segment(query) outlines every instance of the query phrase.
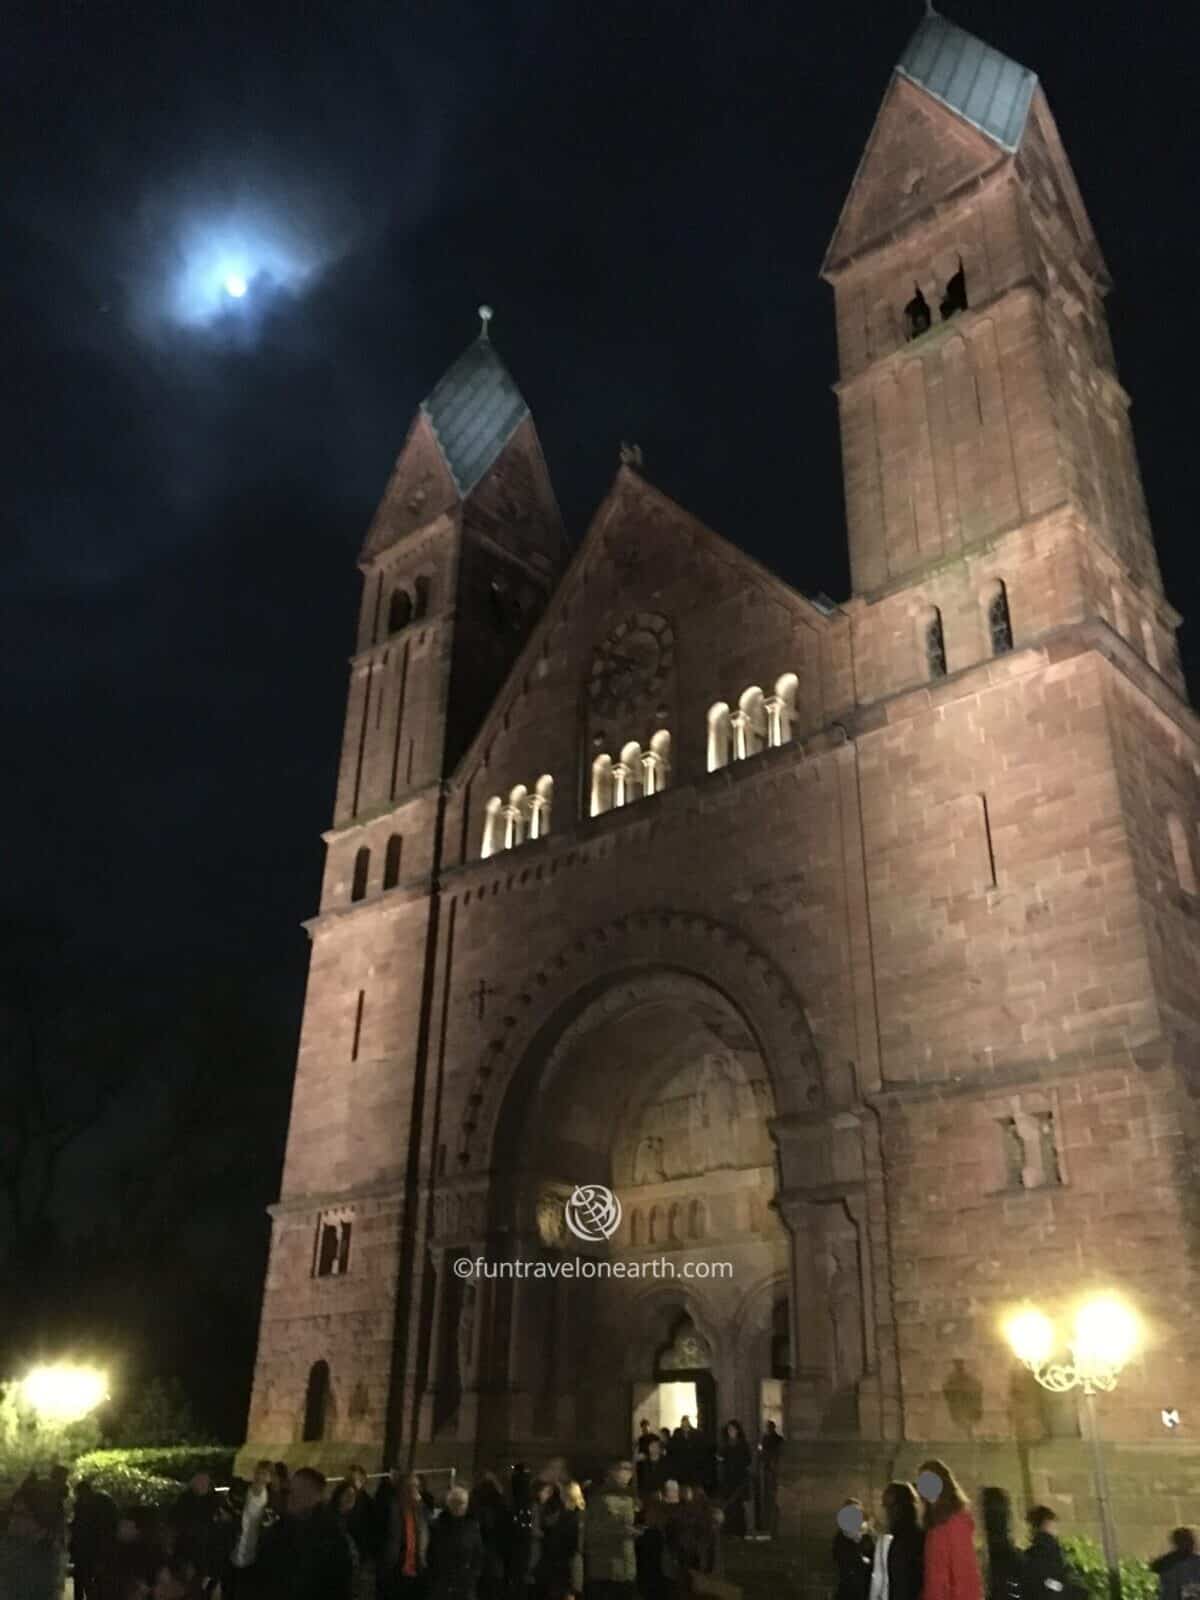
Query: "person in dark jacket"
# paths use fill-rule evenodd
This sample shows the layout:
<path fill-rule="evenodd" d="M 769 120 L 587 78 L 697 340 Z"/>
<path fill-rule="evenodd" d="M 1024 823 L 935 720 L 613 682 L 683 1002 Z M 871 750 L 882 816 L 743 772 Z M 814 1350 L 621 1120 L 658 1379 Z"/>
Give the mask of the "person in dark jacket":
<path fill-rule="evenodd" d="M 923 1582 L 923 1551 L 924 1535 L 919 1520 L 919 1500 L 914 1488 L 910 1483 L 897 1481 L 885 1486 L 882 1500 L 886 1530 L 877 1541 L 870 1584 L 870 1600 L 919 1600 Z"/>
<path fill-rule="evenodd" d="M 193 1475 L 188 1486 L 168 1510 L 167 1521 L 173 1535 L 175 1552 L 193 1562 L 201 1579 L 205 1581 L 218 1576 L 222 1569 L 228 1522 L 208 1472 L 200 1471 Z"/>
<path fill-rule="evenodd" d="M 96 1490 L 91 1479 L 85 1478 L 77 1485 L 70 1535 L 70 1552 L 74 1573 L 74 1593 L 77 1600 L 97 1600 L 96 1590 L 100 1571 L 108 1556 L 115 1539 L 118 1518 L 115 1502 L 106 1494 Z"/>
<path fill-rule="evenodd" d="M 678 1532 L 681 1563 L 685 1571 L 712 1573 L 716 1564 L 718 1512 L 701 1487 L 685 1485 L 680 1487 L 681 1506 Z"/>
<path fill-rule="evenodd" d="M 744 1537 L 746 1533 L 746 1505 L 752 1493 L 752 1454 L 741 1423 L 732 1419 L 724 1427 L 718 1457 L 718 1477 L 719 1497 L 724 1512 L 726 1533 L 735 1537 Z"/>
<path fill-rule="evenodd" d="M 53 1507 L 35 1485 L 33 1494 L 25 1487 L 14 1496 L 8 1509 L 7 1527 L 0 1534 L 0 1596 L 14 1600 L 56 1600 L 62 1592 L 64 1574 L 61 1549 L 56 1538 Z"/>
<path fill-rule="evenodd" d="M 404 1474 L 397 1466 L 381 1486 L 376 1497 L 376 1514 L 379 1531 L 377 1571 L 380 1600 L 398 1600 L 424 1592 L 430 1538 L 431 1520 L 421 1494 L 420 1478 L 415 1474 Z"/>
<path fill-rule="evenodd" d="M 1026 1514 L 1032 1539 L 1023 1557 L 1021 1592 L 1027 1600 L 1083 1600 L 1084 1590 L 1069 1569 L 1056 1533 L 1056 1513 L 1049 1506 L 1037 1505 Z"/>
<path fill-rule="evenodd" d="M 1158 1576 L 1160 1600 L 1197 1600 L 1200 1595 L 1200 1557 L 1196 1552 L 1196 1540 L 1193 1531 L 1187 1528 L 1176 1528 L 1171 1535 L 1171 1551 L 1150 1564 Z"/>
<path fill-rule="evenodd" d="M 1196 1538 L 1192 1529 L 1185 1527 L 1173 1529 L 1170 1535 L 1170 1550 L 1149 1562 L 1150 1569 L 1161 1579 L 1169 1571 L 1171 1567 L 1196 1553 Z"/>
<path fill-rule="evenodd" d="M 670 1476 L 680 1483 L 693 1484 L 700 1481 L 702 1466 L 702 1440 L 698 1431 L 693 1425 L 689 1416 L 684 1415 L 670 1440 L 666 1453 Z"/>
<path fill-rule="evenodd" d="M 759 1461 L 761 1468 L 759 1511 L 758 1523 L 761 1530 L 774 1536 L 778 1524 L 777 1502 L 780 1460 L 785 1442 L 774 1420 L 768 1420 L 758 1446 Z"/>
<path fill-rule="evenodd" d="M 493 1473 L 485 1472 L 473 1485 L 469 1496 L 468 1511 L 479 1525 L 484 1551 L 484 1566 L 479 1586 L 480 1600 L 502 1600 L 506 1579 L 512 1556 L 513 1532 L 513 1517 L 498 1480 Z"/>
<path fill-rule="evenodd" d="M 582 1594 L 582 1492 L 577 1484 L 569 1482 L 561 1488 L 547 1483 L 539 1484 L 535 1497 L 530 1564 L 529 1569 L 533 1600 L 563 1600 Z"/>
<path fill-rule="evenodd" d="M 346 1479 L 356 1489 L 355 1498 L 345 1517 L 345 1526 L 358 1552 L 361 1562 L 367 1567 L 372 1566 L 376 1556 L 379 1539 L 376 1503 L 370 1492 L 368 1474 L 363 1466 L 356 1464 L 347 1468 Z"/>
<path fill-rule="evenodd" d="M 981 1491 L 980 1506 L 984 1529 L 987 1568 L 985 1581 L 987 1600 L 1019 1600 L 1022 1594 L 1023 1557 L 1013 1541 L 1011 1527 L 1011 1503 L 1009 1495 L 1001 1487 L 988 1486 Z"/>
<path fill-rule="evenodd" d="M 484 1547 L 479 1525 L 468 1513 L 469 1496 L 466 1490 L 456 1485 L 447 1492 L 444 1511 L 434 1523 L 430 1537 L 429 1556 L 430 1590 L 431 1600 L 478 1600 L 478 1584 L 484 1568 Z"/>
<path fill-rule="evenodd" d="M 325 1502 L 326 1481 L 323 1474 L 310 1466 L 298 1469 L 290 1478 L 287 1514 L 267 1531 L 259 1559 L 267 1600 L 352 1600 L 354 1567 L 350 1543 L 330 1507 Z"/>
<path fill-rule="evenodd" d="M 119 1513 L 115 1534 L 97 1589 L 97 1600 L 123 1600 L 128 1589 L 141 1582 L 149 1589 L 165 1558 L 163 1540 L 153 1512 L 145 1508 L 129 1508 Z"/>
<path fill-rule="evenodd" d="M 855 1499 L 847 1499 L 837 1513 L 837 1526 L 832 1545 L 832 1556 L 836 1577 L 835 1600 L 868 1600 L 875 1546 L 861 1502 Z"/>
<path fill-rule="evenodd" d="M 672 1474 L 666 1455 L 657 1436 L 650 1434 L 645 1447 L 645 1455 L 635 1461 L 638 1498 L 644 1503 L 661 1492 L 667 1480 Z"/>

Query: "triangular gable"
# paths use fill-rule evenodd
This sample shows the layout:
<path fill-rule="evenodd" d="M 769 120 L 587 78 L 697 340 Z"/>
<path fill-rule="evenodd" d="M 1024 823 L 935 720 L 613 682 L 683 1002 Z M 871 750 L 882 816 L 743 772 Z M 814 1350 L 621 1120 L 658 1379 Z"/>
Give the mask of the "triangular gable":
<path fill-rule="evenodd" d="M 424 412 L 417 413 L 368 529 L 360 554 L 360 562 L 369 562 L 413 532 L 456 507 L 460 501 L 457 490 Z"/>
<path fill-rule="evenodd" d="M 821 271 L 827 274 L 928 211 L 930 207 L 1010 157 L 997 144 L 898 73 L 891 80 L 831 240 Z"/>
<path fill-rule="evenodd" d="M 815 603 L 734 544 L 720 536 L 634 470 L 622 466 L 586 532 L 543 615 L 535 625 L 486 717 L 455 768 L 452 781 L 460 782 L 479 765 L 480 753 L 493 741 L 524 680 L 537 661 L 547 636 L 564 622 L 564 614 L 582 598 L 587 574 L 603 563 L 620 567 L 632 557 L 636 559 L 644 542 L 668 535 L 704 549 L 724 566 L 734 564 L 744 569 L 753 583 L 774 595 L 782 603 L 803 613 L 813 627 L 828 628 L 837 609 Z M 637 590 L 631 591 L 631 605 L 637 605 Z"/>

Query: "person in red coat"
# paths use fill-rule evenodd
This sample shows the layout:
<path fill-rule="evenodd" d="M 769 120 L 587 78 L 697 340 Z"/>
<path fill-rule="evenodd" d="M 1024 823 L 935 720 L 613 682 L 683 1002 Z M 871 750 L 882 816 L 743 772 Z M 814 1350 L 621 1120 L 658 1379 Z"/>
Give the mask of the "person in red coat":
<path fill-rule="evenodd" d="M 939 1460 L 929 1460 L 922 1464 L 916 1485 L 925 1505 L 924 1579 L 921 1600 L 983 1600 L 983 1587 L 974 1546 L 975 1527 L 967 1499 L 947 1466 Z"/>

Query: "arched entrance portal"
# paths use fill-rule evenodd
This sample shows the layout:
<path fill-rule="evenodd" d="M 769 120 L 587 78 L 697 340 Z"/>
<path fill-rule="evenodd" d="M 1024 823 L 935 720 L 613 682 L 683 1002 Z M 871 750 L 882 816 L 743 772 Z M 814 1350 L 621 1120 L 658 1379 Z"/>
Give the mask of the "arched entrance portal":
<path fill-rule="evenodd" d="M 473 1330 L 469 1342 L 441 1340 L 454 1371 L 438 1374 L 439 1390 L 460 1396 L 445 1424 L 450 1437 L 477 1440 L 480 1454 L 563 1450 L 589 1460 L 629 1451 L 639 1403 L 678 1412 L 683 1396 L 710 1435 L 733 1416 L 755 1433 L 774 1374 L 773 1310 L 789 1294 L 789 1238 L 775 1207 L 776 1165 L 769 1125 L 776 1109 L 774 1087 L 762 1052 L 739 1009 L 712 986 L 688 974 L 652 970 L 599 985 L 536 1043 L 512 1079 L 498 1122 L 482 1208 L 489 1258 L 498 1250 L 523 1263 L 520 1275 L 481 1282 L 454 1314 Z M 582 1245 L 569 1229 L 564 1203 L 579 1184 L 604 1184 L 622 1205 L 620 1225 L 606 1242 Z"/>

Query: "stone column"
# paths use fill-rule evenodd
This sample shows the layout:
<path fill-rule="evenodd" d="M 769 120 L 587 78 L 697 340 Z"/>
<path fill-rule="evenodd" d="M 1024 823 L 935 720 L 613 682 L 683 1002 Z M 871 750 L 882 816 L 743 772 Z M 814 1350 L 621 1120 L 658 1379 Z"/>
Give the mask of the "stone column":
<path fill-rule="evenodd" d="M 657 794 L 662 786 L 661 776 L 663 764 L 662 758 L 656 751 L 647 751 L 641 758 L 643 773 L 643 794 L 648 797 Z"/>
<path fill-rule="evenodd" d="M 493 1286 L 489 1279 L 463 1279 L 464 1289 L 459 1328 L 455 1331 L 459 1342 L 459 1361 L 462 1390 L 458 1420 L 458 1436 L 460 1440 L 472 1440 L 477 1436 L 479 1412 L 479 1379 L 485 1320 L 490 1314 L 492 1297 L 489 1291 Z M 483 1240 L 475 1240 L 456 1253 L 475 1259 L 487 1256 L 487 1246 Z"/>
<path fill-rule="evenodd" d="M 769 748 L 777 748 L 787 741 L 790 733 L 785 724 L 785 705 L 782 697 L 778 695 L 771 695 L 764 700 L 768 733 L 767 740 Z"/>
<path fill-rule="evenodd" d="M 819 1431 L 832 1388 L 833 1357 L 827 1310 L 827 1285 L 819 1270 L 818 1254 L 823 1245 L 824 1223 L 820 1207 L 801 1194 L 780 1194 L 777 1205 L 790 1235 L 790 1288 L 789 1307 L 792 1350 L 792 1376 L 787 1388 L 786 1435 L 793 1437 L 815 1437 Z"/>
<path fill-rule="evenodd" d="M 434 1289 L 431 1314 L 430 1359 L 426 1386 L 421 1398 L 419 1425 L 420 1442 L 429 1442 L 433 1436 L 436 1397 L 443 1378 L 441 1368 L 443 1349 L 443 1324 L 445 1313 L 445 1282 L 447 1267 L 445 1247 L 430 1245 L 430 1257 L 434 1275 Z"/>
<path fill-rule="evenodd" d="M 549 803 L 547 797 L 539 794 L 535 794 L 529 797 L 529 823 L 528 836 L 530 840 L 536 840 L 544 836 L 547 830 Z"/>
<path fill-rule="evenodd" d="M 740 708 L 730 714 L 730 722 L 732 731 L 734 759 L 745 759 L 751 752 L 750 717 L 748 712 Z"/>

